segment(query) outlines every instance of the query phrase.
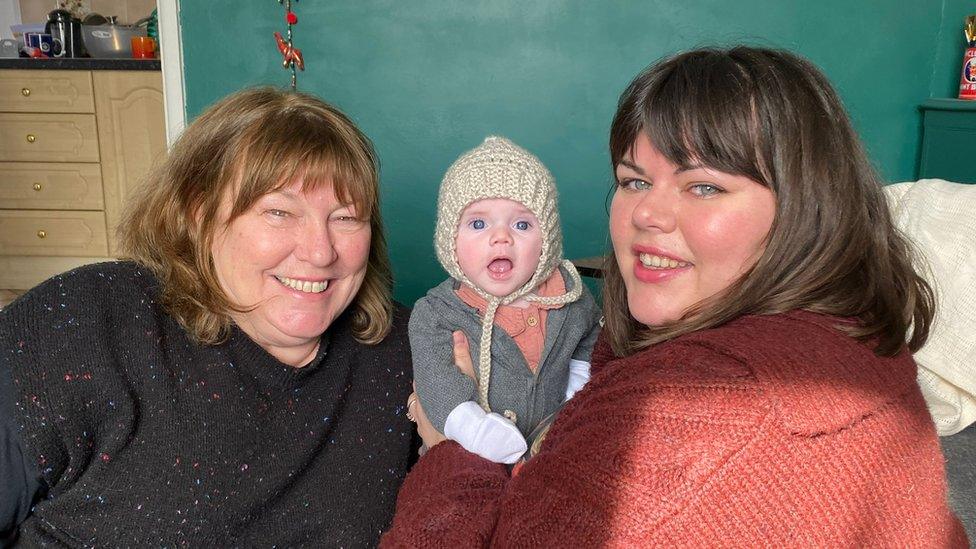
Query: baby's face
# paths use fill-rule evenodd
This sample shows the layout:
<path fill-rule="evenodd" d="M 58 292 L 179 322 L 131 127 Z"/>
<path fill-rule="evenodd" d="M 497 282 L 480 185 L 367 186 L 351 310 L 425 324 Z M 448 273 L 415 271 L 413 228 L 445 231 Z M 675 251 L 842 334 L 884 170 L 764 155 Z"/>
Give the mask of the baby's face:
<path fill-rule="evenodd" d="M 536 216 L 522 204 L 508 199 L 486 199 L 471 203 L 462 213 L 459 222 L 456 244 L 456 255 L 461 270 L 472 283 L 486 292 L 497 297 L 505 297 L 521 287 L 532 277 L 540 260 L 542 249 L 542 234 Z"/>

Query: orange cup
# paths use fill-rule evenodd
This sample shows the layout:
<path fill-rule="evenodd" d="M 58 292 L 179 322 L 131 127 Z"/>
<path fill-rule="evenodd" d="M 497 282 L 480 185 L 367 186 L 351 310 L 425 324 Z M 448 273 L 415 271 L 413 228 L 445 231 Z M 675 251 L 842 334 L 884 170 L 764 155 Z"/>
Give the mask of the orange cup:
<path fill-rule="evenodd" d="M 153 38 L 142 36 L 131 37 L 131 43 L 132 57 L 138 59 L 151 59 L 155 58 L 155 41 Z"/>

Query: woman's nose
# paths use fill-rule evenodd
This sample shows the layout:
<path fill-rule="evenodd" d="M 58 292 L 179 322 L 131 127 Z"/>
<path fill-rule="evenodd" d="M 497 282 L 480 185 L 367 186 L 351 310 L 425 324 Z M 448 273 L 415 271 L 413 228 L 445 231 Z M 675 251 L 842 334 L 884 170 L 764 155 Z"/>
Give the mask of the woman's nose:
<path fill-rule="evenodd" d="M 311 226 L 305 227 L 301 234 L 299 243 L 296 248 L 296 256 L 301 260 L 308 262 L 315 266 L 327 266 L 333 263 L 337 257 L 333 236 L 330 232 L 327 224 L 315 224 Z"/>
<path fill-rule="evenodd" d="M 656 192 L 652 191 L 643 193 L 632 212 L 632 221 L 636 227 L 646 230 L 657 230 L 667 233 L 675 229 L 678 217 L 677 200 L 664 190 Z"/>

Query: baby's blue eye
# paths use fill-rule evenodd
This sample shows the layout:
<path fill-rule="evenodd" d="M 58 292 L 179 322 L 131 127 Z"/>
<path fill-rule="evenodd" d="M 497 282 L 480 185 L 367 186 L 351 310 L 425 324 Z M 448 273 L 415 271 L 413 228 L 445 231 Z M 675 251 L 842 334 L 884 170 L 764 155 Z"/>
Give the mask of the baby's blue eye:
<path fill-rule="evenodd" d="M 530 228 L 530 224 L 526 221 L 518 221 L 515 225 L 515 229 L 522 231 L 528 230 Z"/>
<path fill-rule="evenodd" d="M 469 225 L 472 228 L 478 230 L 484 229 L 486 225 L 484 221 L 484 220 L 479 219 L 475 219 L 470 222 Z"/>

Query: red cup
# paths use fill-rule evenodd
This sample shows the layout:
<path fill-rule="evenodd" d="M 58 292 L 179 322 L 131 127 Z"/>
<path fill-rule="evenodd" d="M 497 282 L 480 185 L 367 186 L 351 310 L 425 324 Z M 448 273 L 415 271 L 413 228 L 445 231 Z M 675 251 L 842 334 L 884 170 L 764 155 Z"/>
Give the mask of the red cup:
<path fill-rule="evenodd" d="M 132 57 L 138 59 L 151 59 L 155 58 L 155 41 L 153 38 L 142 36 L 131 37 L 131 43 Z"/>
<path fill-rule="evenodd" d="M 958 97 L 965 100 L 976 100 L 976 47 L 969 47 L 965 52 L 963 59 L 963 64 Z"/>

